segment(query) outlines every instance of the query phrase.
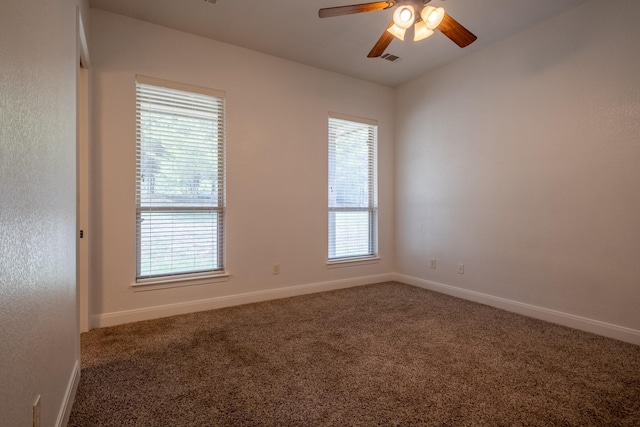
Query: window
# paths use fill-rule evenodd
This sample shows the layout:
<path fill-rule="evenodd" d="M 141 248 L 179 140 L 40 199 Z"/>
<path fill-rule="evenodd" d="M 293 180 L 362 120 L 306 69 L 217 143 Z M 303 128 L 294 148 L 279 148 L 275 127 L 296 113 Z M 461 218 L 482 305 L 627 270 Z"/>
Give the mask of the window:
<path fill-rule="evenodd" d="M 377 122 L 368 120 L 351 118 L 330 113 L 329 125 L 328 224 L 329 222 L 328 251 L 329 262 L 356 258 L 373 257 L 377 254 Z"/>
<path fill-rule="evenodd" d="M 136 181 L 137 263 L 136 281 L 141 283 L 150 279 L 198 276 L 224 272 L 225 176 L 225 93 L 217 91 L 137 75 L 136 81 L 137 139 L 136 161 L 137 165 Z"/>

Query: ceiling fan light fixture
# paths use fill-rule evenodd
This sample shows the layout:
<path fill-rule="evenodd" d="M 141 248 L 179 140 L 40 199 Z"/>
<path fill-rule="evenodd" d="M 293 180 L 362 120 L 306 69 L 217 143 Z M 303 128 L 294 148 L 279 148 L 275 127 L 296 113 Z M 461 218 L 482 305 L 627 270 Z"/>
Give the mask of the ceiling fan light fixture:
<path fill-rule="evenodd" d="M 412 5 L 402 5 L 396 9 L 393 15 L 394 24 L 400 28 L 405 30 L 409 28 L 414 24 L 415 20 L 415 11 Z"/>
<path fill-rule="evenodd" d="M 414 29 L 414 41 L 419 41 L 427 38 L 432 35 L 434 31 L 427 28 L 425 21 L 421 20 L 415 24 Z"/>
<path fill-rule="evenodd" d="M 393 20 L 383 32 L 366 57 L 372 58 L 381 57 L 395 37 L 403 41 L 408 29 L 414 26 L 413 35 L 415 41 L 421 40 L 430 36 L 436 28 L 445 36 L 461 48 L 465 47 L 476 41 L 477 37 L 447 13 L 440 7 L 426 6 L 433 0 L 385 0 L 366 3 L 324 8 L 319 9 L 318 14 L 320 18 L 324 18 L 390 9 L 394 8 Z M 208 1 L 218 1 L 216 0 L 204 0 Z"/>
<path fill-rule="evenodd" d="M 445 13 L 444 9 L 441 7 L 436 8 L 432 6 L 425 6 L 421 12 L 421 16 L 426 25 L 429 30 L 435 30 L 442 21 L 444 17 Z"/>
<path fill-rule="evenodd" d="M 401 28 L 394 23 L 394 24 L 390 26 L 387 30 L 388 32 L 397 38 L 403 41 L 406 31 L 406 29 Z"/>

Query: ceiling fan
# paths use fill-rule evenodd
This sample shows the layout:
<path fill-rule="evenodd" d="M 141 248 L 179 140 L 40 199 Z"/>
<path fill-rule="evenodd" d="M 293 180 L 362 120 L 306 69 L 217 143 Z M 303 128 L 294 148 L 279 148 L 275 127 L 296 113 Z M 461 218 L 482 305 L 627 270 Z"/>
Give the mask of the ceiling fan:
<path fill-rule="evenodd" d="M 430 0 L 389 0 L 360 4 L 325 8 L 319 9 L 319 17 L 323 18 L 388 9 L 397 6 L 393 16 L 393 20 L 376 43 L 367 56 L 371 58 L 381 56 L 395 37 L 403 41 L 407 29 L 414 26 L 414 41 L 421 40 L 430 36 L 437 29 L 462 48 L 468 46 L 478 38 L 445 12 L 442 7 L 429 6 Z"/>

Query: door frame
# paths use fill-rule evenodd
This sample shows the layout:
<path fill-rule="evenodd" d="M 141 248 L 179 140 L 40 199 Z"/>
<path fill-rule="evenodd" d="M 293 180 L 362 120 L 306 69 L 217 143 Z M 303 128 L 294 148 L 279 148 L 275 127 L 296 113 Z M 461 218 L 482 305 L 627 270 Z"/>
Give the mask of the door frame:
<path fill-rule="evenodd" d="M 90 220 L 90 103 L 89 67 L 90 63 L 86 32 L 80 8 L 77 6 L 77 22 L 76 29 L 78 58 L 77 56 L 76 79 L 76 186 L 76 272 L 78 333 L 86 332 L 91 329 L 90 294 L 90 279 L 91 275 L 90 250 L 91 235 Z"/>

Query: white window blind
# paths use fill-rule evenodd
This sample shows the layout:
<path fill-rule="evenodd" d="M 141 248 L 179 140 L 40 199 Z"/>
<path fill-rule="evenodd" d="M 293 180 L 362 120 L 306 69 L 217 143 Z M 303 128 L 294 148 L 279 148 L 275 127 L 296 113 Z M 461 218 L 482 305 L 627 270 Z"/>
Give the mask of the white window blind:
<path fill-rule="evenodd" d="M 329 154 L 328 221 L 329 225 L 328 258 L 332 261 L 354 258 L 371 257 L 377 255 L 377 126 L 375 122 L 362 119 L 356 120 L 346 119 L 342 116 L 332 114 L 329 118 Z"/>
<path fill-rule="evenodd" d="M 223 92 L 140 76 L 136 76 L 137 138 L 136 210 L 137 228 L 137 280 L 198 273 L 205 274 L 224 270 L 225 178 L 225 100 Z"/>

